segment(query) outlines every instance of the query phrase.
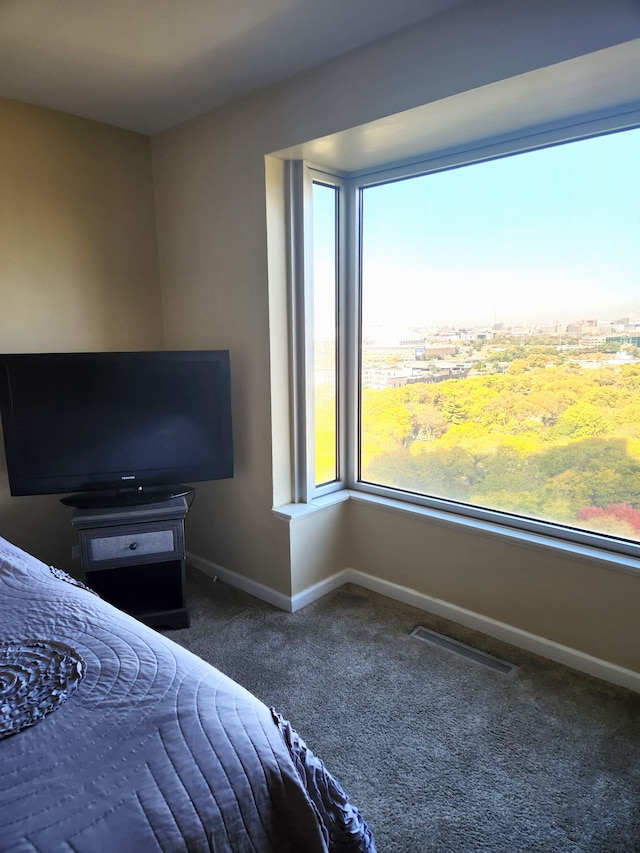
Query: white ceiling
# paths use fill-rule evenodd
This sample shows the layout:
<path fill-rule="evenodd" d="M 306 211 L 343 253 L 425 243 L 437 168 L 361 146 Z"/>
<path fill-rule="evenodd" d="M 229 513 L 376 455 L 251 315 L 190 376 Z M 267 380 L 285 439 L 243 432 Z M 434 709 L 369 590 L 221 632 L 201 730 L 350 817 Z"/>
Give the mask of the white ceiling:
<path fill-rule="evenodd" d="M 358 47 L 466 2 L 462 0 L 0 0 L 0 96 L 47 107 L 148 134 L 155 133 L 249 92 L 315 66 Z"/>

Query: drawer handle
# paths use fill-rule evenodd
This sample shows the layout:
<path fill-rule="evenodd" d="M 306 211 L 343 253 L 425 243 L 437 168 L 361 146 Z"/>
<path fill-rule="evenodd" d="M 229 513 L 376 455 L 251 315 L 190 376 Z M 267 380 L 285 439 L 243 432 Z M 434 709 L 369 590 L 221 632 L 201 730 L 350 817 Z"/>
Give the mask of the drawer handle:
<path fill-rule="evenodd" d="M 134 542 L 129 545 L 129 549 L 133 551 L 137 549 L 138 545 Z"/>

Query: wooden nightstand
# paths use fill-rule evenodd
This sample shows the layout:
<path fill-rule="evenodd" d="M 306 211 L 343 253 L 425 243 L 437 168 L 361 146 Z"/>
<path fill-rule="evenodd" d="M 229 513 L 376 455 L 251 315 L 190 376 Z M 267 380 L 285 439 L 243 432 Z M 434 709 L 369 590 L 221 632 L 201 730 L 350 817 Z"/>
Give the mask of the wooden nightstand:
<path fill-rule="evenodd" d="M 79 534 L 81 564 L 85 583 L 103 598 L 143 622 L 153 627 L 185 628 L 189 626 L 189 616 L 186 602 L 185 571 L 184 520 L 189 508 L 185 496 L 161 502 L 114 508 L 76 509 L 72 521 Z"/>

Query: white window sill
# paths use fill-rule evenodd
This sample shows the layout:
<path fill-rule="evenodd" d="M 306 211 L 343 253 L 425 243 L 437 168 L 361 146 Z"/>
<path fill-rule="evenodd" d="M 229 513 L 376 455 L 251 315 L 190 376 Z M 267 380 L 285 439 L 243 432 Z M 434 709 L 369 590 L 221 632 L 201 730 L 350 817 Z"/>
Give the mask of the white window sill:
<path fill-rule="evenodd" d="M 585 559 L 611 569 L 640 576 L 640 559 L 624 554 L 534 532 L 428 507 L 356 490 L 344 489 L 325 495 L 306 504 L 289 504 L 272 509 L 274 516 L 291 523 L 346 501 L 367 505 L 386 511 L 456 527 L 462 527 L 474 532 L 507 539 L 520 546 L 548 549 L 576 558 Z"/>
<path fill-rule="evenodd" d="M 347 489 L 342 489 L 329 493 L 308 503 L 288 504 L 272 508 L 272 513 L 276 517 L 291 523 L 315 513 L 320 510 L 324 509 L 349 500 L 355 493 Z"/>

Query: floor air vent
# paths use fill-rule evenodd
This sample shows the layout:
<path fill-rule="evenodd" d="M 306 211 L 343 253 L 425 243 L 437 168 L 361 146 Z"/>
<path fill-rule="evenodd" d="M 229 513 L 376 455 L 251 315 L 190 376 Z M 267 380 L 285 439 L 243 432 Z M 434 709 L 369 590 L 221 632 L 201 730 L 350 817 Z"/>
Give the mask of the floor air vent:
<path fill-rule="evenodd" d="M 449 650 L 476 663 L 483 665 L 506 675 L 510 674 L 516 667 L 514 665 L 474 648 L 457 641 L 431 630 L 421 627 L 417 627 L 411 632 L 411 636 L 421 640 Z"/>

